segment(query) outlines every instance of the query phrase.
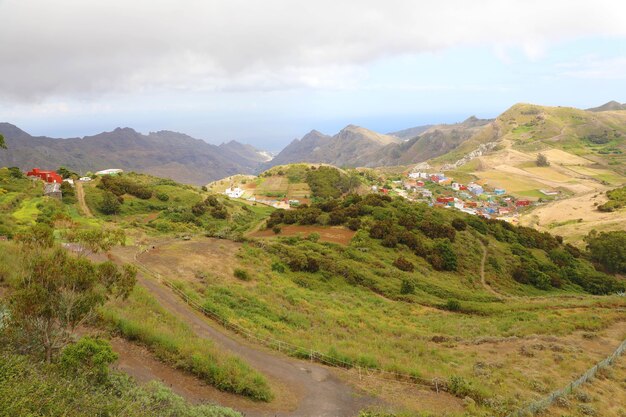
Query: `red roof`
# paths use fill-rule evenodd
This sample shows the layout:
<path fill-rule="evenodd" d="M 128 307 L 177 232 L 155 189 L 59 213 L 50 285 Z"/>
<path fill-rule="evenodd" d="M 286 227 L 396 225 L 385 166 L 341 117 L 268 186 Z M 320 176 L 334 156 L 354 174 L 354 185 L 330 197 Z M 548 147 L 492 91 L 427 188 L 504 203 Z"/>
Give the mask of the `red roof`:
<path fill-rule="evenodd" d="M 38 168 L 33 168 L 32 170 L 27 172 L 27 176 L 32 177 L 37 177 L 48 183 L 62 183 L 63 179 L 60 175 L 53 171 L 49 171 L 41 170 Z"/>

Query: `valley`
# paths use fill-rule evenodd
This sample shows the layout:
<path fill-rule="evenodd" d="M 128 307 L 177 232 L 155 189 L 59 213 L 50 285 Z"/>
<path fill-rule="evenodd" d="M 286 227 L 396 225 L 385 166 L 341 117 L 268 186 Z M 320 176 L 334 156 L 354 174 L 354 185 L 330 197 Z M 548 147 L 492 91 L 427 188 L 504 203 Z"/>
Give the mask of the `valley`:
<path fill-rule="evenodd" d="M 81 399 L 92 406 L 131 407 L 139 395 L 153 405 L 152 389 L 166 389 L 168 402 L 191 416 L 195 407 L 216 407 L 215 416 L 508 416 L 571 382 L 613 352 L 626 338 L 626 309 L 623 250 L 625 210 L 623 200 L 626 111 L 588 111 L 521 104 L 490 120 L 471 118 L 459 124 L 416 129 L 417 137 L 408 141 L 350 126 L 334 137 L 317 134 L 294 144 L 287 154 L 305 143 L 318 149 L 308 161 L 272 160 L 262 172 L 229 171 L 214 181 L 190 185 L 146 173 L 126 172 L 85 177 L 58 169 L 75 183 L 62 183 L 63 196 L 45 195 L 42 180 L 27 178 L 19 168 L 0 168 L 0 312 L 13 308 L 13 296 L 29 286 L 23 278 L 38 261 L 61 255 L 103 267 L 136 272 L 136 282 L 126 297 L 112 297 L 99 305 L 65 346 L 73 347 L 87 336 L 107 340 L 117 356 L 110 373 L 135 377 L 128 383 L 134 398 L 119 396 L 98 404 L 100 381 Z M 594 398 L 557 401 L 546 413 L 580 412 L 589 404 L 601 415 L 621 415 L 602 400 L 621 373 L 621 363 L 585 388 Z M 390 166 L 349 162 L 363 140 L 369 141 L 362 154 L 391 155 L 394 147 L 404 147 L 405 153 Z M 41 353 L 35 348 L 25 354 L 17 348 L 5 354 L 16 363 Z M 20 333 L 4 332 L 0 314 L 0 335 L 12 347 Z M 406 149 L 436 149 L 422 161 Z M 341 169 L 324 155 L 341 154 Z M 49 368 L 62 374 L 62 360 Z M 29 374 L 44 372 L 35 363 Z M 153 388 L 156 379 L 170 388 Z M 86 382 L 75 378 L 66 388 Z M 334 142 L 341 142 L 341 151 L 331 149 Z"/>

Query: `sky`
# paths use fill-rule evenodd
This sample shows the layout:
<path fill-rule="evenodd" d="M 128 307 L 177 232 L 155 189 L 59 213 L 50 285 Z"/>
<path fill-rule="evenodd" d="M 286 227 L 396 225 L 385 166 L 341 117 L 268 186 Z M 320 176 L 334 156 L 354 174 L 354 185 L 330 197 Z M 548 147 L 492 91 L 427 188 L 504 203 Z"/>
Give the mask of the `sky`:
<path fill-rule="evenodd" d="M 470 116 L 494 117 L 517 102 L 588 108 L 613 100 L 626 102 L 626 3 L 622 0 L 483 0 L 477 1 L 455 0 L 331 0 L 223 0 L 0 0 L 0 119 L 17 125 L 31 134 L 58 137 L 78 137 L 129 126 L 143 132 L 174 129 L 215 144 L 234 139 L 266 150 L 277 150 L 314 128 L 332 135 L 347 124 L 357 124 L 383 133 L 424 124 L 458 122 Z"/>

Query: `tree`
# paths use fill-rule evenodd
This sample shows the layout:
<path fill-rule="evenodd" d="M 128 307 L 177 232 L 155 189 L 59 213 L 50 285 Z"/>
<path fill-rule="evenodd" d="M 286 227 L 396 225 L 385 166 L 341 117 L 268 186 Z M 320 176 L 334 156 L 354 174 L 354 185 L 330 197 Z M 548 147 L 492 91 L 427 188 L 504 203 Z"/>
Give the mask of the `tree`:
<path fill-rule="evenodd" d="M 109 371 L 109 365 L 118 359 L 118 355 L 113 351 L 109 342 L 102 339 L 96 339 L 89 337 L 83 337 L 78 341 L 69 345 L 63 349 L 60 360 L 62 366 L 65 370 L 94 380 L 101 383 L 107 379 Z"/>
<path fill-rule="evenodd" d="M 128 264 L 121 268 L 110 262 L 95 264 L 84 258 L 71 256 L 64 250 L 58 248 L 41 252 L 28 251 L 24 256 L 24 274 L 9 297 L 9 305 L 11 321 L 10 328 L 16 330 L 16 336 L 22 348 L 42 353 L 47 362 L 51 361 L 54 354 L 66 345 L 75 329 L 94 316 L 96 309 L 114 297 L 126 298 L 136 283 L 136 269 Z"/>
<path fill-rule="evenodd" d="M 587 249 L 592 261 L 611 273 L 626 273 L 626 231 L 617 231 L 597 233 L 594 229 L 584 240 L 587 244 Z"/>
<path fill-rule="evenodd" d="M 119 213 L 121 205 L 116 195 L 109 191 L 105 191 L 105 192 L 99 206 L 99 210 L 103 213 L 108 215 L 115 214 Z"/>
<path fill-rule="evenodd" d="M 93 253 L 97 253 L 101 251 L 107 251 L 116 245 L 125 246 L 126 236 L 124 230 L 115 228 L 117 229 L 70 229 L 64 233 L 64 237 L 70 242 L 79 244 L 80 248 L 79 253 L 83 254 L 87 249 Z"/>
<path fill-rule="evenodd" d="M 73 178 L 77 178 L 79 177 L 78 174 L 64 167 L 59 167 L 56 172 L 64 179 Z"/>
<path fill-rule="evenodd" d="M 6 149 L 5 139 L 3 135 L 1 133 L 0 135 L 0 149 Z"/>
<path fill-rule="evenodd" d="M 536 165 L 540 167 L 546 167 L 550 166 L 550 163 L 547 158 L 544 154 L 539 153 L 537 156 L 536 161 Z"/>

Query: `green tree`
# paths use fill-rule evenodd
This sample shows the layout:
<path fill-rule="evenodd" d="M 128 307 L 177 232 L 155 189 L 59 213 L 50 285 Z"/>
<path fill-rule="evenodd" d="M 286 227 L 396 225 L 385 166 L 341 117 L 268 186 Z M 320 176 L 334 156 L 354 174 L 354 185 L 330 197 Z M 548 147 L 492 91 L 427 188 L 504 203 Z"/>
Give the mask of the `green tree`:
<path fill-rule="evenodd" d="M 65 232 L 64 237 L 70 242 L 79 244 L 81 248 L 80 252 L 82 255 L 86 249 L 94 253 L 97 253 L 101 251 L 107 251 L 116 245 L 125 246 L 126 236 L 123 229 L 114 228 L 112 229 L 71 229 Z"/>
<path fill-rule="evenodd" d="M 79 176 L 78 174 L 64 167 L 59 167 L 56 172 L 64 179 L 73 178 L 78 178 Z"/>
<path fill-rule="evenodd" d="M 587 248 L 590 257 L 593 262 L 599 265 L 608 272 L 613 273 L 626 273 L 626 231 L 615 231 L 598 233 L 594 230 L 589 233 L 584 239 L 587 244 Z"/>
<path fill-rule="evenodd" d="M 94 316 L 96 308 L 106 303 L 110 298 L 117 297 L 126 298 L 136 283 L 136 269 L 131 266 L 118 267 L 110 262 L 95 264 L 84 258 L 71 256 L 67 251 L 57 248 L 41 252 L 27 251 L 23 256 L 24 263 L 22 276 L 15 286 L 9 297 L 10 325 L 19 346 L 24 349 L 43 354 L 47 362 L 51 361 L 54 354 L 66 345 L 75 329 Z"/>
<path fill-rule="evenodd" d="M 109 191 L 105 191 L 105 192 L 99 206 L 99 210 L 103 213 L 108 215 L 115 214 L 119 213 L 121 206 L 121 204 L 116 195 Z"/>
<path fill-rule="evenodd" d="M 5 139 L 3 135 L 1 133 L 0 136 L 0 148 L 5 149 L 6 149 Z"/>

